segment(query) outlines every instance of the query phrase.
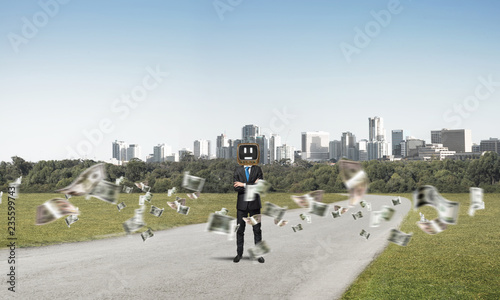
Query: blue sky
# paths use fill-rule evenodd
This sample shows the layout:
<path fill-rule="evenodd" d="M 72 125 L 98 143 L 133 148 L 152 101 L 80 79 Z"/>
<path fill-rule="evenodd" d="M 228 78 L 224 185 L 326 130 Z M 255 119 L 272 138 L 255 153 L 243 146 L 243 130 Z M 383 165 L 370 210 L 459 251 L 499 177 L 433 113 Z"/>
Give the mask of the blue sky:
<path fill-rule="evenodd" d="M 290 144 L 299 149 L 301 131 L 329 131 L 331 140 L 338 139 L 343 131 L 352 131 L 358 139 L 368 138 L 368 117 L 383 116 L 388 139 L 392 129 L 404 129 L 413 136 L 430 141 L 430 131 L 442 128 L 471 128 L 474 142 L 500 136 L 497 120 L 500 107 L 500 3 L 496 1 L 237 1 L 73 1 L 43 1 L 49 8 L 50 16 L 37 1 L 0 1 L 0 71 L 2 114 L 4 136 L 0 149 L 0 160 L 9 161 L 11 156 L 17 155 L 32 161 L 67 158 L 72 148 L 78 156 L 106 160 L 111 157 L 111 142 L 116 139 L 141 145 L 144 158 L 158 142 L 171 145 L 174 151 L 184 147 L 192 148 L 194 139 L 210 139 L 214 148 L 216 136 L 224 132 L 232 139 L 241 138 L 241 126 L 255 124 L 277 132 Z M 142 88 L 145 79 L 153 86 L 146 96 L 123 113 L 125 105 L 119 98 Z M 169 73 L 159 82 L 151 81 L 149 69 Z M 284 110 L 294 116 L 282 122 L 274 112 Z M 347 60 L 342 50 L 347 45 L 358 48 Z M 102 119 L 111 122 L 106 133 L 98 129 Z M 231 8 L 219 16 L 214 4 Z M 365 34 L 364 44 L 355 43 Z M 92 131 L 94 140 L 83 133 Z M 373 14 L 382 16 L 379 22 Z"/>

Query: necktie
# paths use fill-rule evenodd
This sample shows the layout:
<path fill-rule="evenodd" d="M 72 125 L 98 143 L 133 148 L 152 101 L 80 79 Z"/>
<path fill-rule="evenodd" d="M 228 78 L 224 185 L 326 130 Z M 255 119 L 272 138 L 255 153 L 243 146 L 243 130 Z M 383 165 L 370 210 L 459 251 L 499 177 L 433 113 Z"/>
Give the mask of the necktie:
<path fill-rule="evenodd" d="M 245 171 L 247 182 L 249 181 L 249 168 L 251 167 L 245 167 Z"/>

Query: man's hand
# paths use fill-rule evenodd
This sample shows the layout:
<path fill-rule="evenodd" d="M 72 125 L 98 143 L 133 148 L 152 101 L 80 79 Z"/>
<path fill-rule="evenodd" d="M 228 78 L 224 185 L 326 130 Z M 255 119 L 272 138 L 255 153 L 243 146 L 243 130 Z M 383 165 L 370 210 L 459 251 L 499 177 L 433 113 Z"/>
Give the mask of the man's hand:
<path fill-rule="evenodd" d="M 234 185 L 235 189 L 237 187 L 244 187 L 244 183 L 236 181 L 235 180 Z"/>

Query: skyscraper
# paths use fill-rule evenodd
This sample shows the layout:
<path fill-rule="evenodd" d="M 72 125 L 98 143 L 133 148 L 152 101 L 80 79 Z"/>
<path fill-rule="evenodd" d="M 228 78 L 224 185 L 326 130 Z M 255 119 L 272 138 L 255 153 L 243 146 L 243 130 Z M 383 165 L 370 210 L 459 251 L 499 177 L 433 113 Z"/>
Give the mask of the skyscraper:
<path fill-rule="evenodd" d="M 302 132 L 302 159 L 307 160 L 315 161 L 319 161 L 328 160 L 329 156 L 329 133 L 321 131 L 317 131 L 313 132 Z"/>
<path fill-rule="evenodd" d="M 277 149 L 276 153 L 277 161 L 281 161 L 283 159 L 288 159 L 290 163 L 293 163 L 294 161 L 294 151 L 295 151 L 294 147 L 289 145 L 283 144 L 282 146 L 278 146 Z"/>
<path fill-rule="evenodd" d="M 481 152 L 486 151 L 491 151 L 500 154 L 500 140 L 497 138 L 491 138 L 488 140 L 481 140 L 480 145 L 480 150 Z"/>
<path fill-rule="evenodd" d="M 265 164 L 269 163 L 268 154 L 268 140 L 266 136 L 264 135 L 260 136 L 258 136 L 257 135 L 255 143 L 259 144 L 260 158 L 260 162 L 261 164 Z"/>
<path fill-rule="evenodd" d="M 206 140 L 195 140 L 194 143 L 194 156 L 195 158 L 199 158 L 210 159 L 211 154 L 210 149 L 210 141 Z"/>
<path fill-rule="evenodd" d="M 337 162 L 341 156 L 341 141 L 335 140 L 329 142 L 329 159 L 335 159 Z"/>
<path fill-rule="evenodd" d="M 129 144 L 128 148 L 127 149 L 127 161 L 129 161 L 134 158 L 139 158 L 140 160 L 141 154 L 141 149 L 139 145 L 137 144 Z"/>
<path fill-rule="evenodd" d="M 361 139 L 357 144 L 357 160 L 362 161 L 367 161 L 368 159 L 368 140 L 364 139 Z"/>
<path fill-rule="evenodd" d="M 443 130 L 432 130 L 431 133 L 431 144 L 442 144 L 441 131 Z"/>
<path fill-rule="evenodd" d="M 385 130 L 383 126 L 383 118 L 377 116 L 373 118 L 369 118 L 369 132 L 368 153 L 368 160 L 379 159 L 384 156 L 388 155 L 388 144 L 385 135 Z"/>
<path fill-rule="evenodd" d="M 127 160 L 127 146 L 125 142 L 124 141 L 120 141 L 114 140 L 116 141 L 112 143 L 112 158 L 113 158 L 119 161 L 123 161 Z"/>
<path fill-rule="evenodd" d="M 441 132 L 441 138 L 443 146 L 448 148 L 451 151 L 456 151 L 457 153 L 472 152 L 472 146 L 471 129 L 443 129 Z"/>
<path fill-rule="evenodd" d="M 258 126 L 251 124 L 249 125 L 245 125 L 242 129 L 242 139 L 244 143 L 254 143 L 256 139 L 256 137 L 260 135 L 260 129 Z"/>
<path fill-rule="evenodd" d="M 222 134 L 219 136 L 217 136 L 216 145 L 216 158 L 230 158 L 225 155 L 225 154 L 227 151 L 228 146 L 229 148 L 229 140 L 226 135 L 227 134 Z"/>
<path fill-rule="evenodd" d="M 281 137 L 277 134 L 271 134 L 270 140 L 269 143 L 269 153 L 270 161 L 268 162 L 272 163 L 278 160 L 276 155 L 277 147 L 279 147 L 281 144 Z"/>
<path fill-rule="evenodd" d="M 158 163 L 164 162 L 165 152 L 165 144 L 159 144 L 156 146 L 154 146 L 153 151 L 153 156 L 152 161 Z"/>
<path fill-rule="evenodd" d="M 395 129 L 397 130 L 392 130 L 392 155 L 396 156 L 397 157 L 401 157 L 401 143 L 404 139 L 404 134 L 402 129 Z"/>
<path fill-rule="evenodd" d="M 346 158 L 351 160 L 355 160 L 356 137 L 350 132 L 344 132 L 342 133 L 341 142 L 341 157 Z"/>

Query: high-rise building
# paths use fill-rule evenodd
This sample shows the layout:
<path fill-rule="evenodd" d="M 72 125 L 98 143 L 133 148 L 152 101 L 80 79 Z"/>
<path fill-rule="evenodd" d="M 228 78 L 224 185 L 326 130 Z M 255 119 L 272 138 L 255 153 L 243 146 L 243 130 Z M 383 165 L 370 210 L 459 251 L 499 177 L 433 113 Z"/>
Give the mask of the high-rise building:
<path fill-rule="evenodd" d="M 152 163 L 156 162 L 155 159 L 155 158 L 154 154 L 150 154 L 146 155 L 146 163 Z"/>
<path fill-rule="evenodd" d="M 189 155 L 193 155 L 193 151 L 189 148 L 183 148 L 178 151 L 179 153 L 179 160 L 182 160 L 185 156 Z"/>
<path fill-rule="evenodd" d="M 195 140 L 194 143 L 194 157 L 197 158 L 210 159 L 211 153 L 210 151 L 211 145 L 210 141 L 206 140 Z"/>
<path fill-rule="evenodd" d="M 290 163 L 293 163 L 295 159 L 295 155 L 294 154 L 295 150 L 294 147 L 289 145 L 283 144 L 282 146 L 278 146 L 277 148 L 276 155 L 277 161 L 282 161 L 280 160 L 285 159 L 289 160 Z"/>
<path fill-rule="evenodd" d="M 256 139 L 257 136 L 260 136 L 260 129 L 258 126 L 250 124 L 251 125 L 245 125 L 242 129 L 242 139 L 244 143 L 254 143 Z"/>
<path fill-rule="evenodd" d="M 229 140 L 226 135 L 227 134 L 222 134 L 219 136 L 217 136 L 216 145 L 216 158 L 230 158 L 225 155 L 229 146 Z"/>
<path fill-rule="evenodd" d="M 230 157 L 236 159 L 238 154 L 237 151 L 238 146 L 240 143 L 244 143 L 244 141 L 240 139 L 235 139 L 237 140 L 233 140 L 230 149 Z"/>
<path fill-rule="evenodd" d="M 270 159 L 269 162 L 272 163 L 278 160 L 276 155 L 277 147 L 279 147 L 281 144 L 281 137 L 277 134 L 271 134 L 271 136 L 269 142 L 269 155 Z"/>
<path fill-rule="evenodd" d="M 129 161 L 134 158 L 139 158 L 140 160 L 141 154 L 141 149 L 139 145 L 137 144 L 129 144 L 127 150 L 127 161 Z"/>
<path fill-rule="evenodd" d="M 388 155 L 388 143 L 384 141 L 371 141 L 367 143 L 368 160 L 374 160 L 383 158 L 383 157 Z"/>
<path fill-rule="evenodd" d="M 329 133 L 321 131 L 316 131 L 314 132 L 302 132 L 302 149 L 301 147 L 302 155 L 302 159 L 306 160 L 315 161 L 319 161 L 328 160 L 329 156 Z"/>
<path fill-rule="evenodd" d="M 443 146 L 448 148 L 451 151 L 456 151 L 457 153 L 472 152 L 472 146 L 471 129 L 443 129 L 441 132 L 441 138 Z"/>
<path fill-rule="evenodd" d="M 127 160 L 127 146 L 125 142 L 124 141 L 120 141 L 114 140 L 116 141 L 112 143 L 112 158 L 113 158 L 119 161 L 123 161 Z"/>
<path fill-rule="evenodd" d="M 391 140 L 392 146 L 392 155 L 394 155 L 396 157 L 401 157 L 401 147 L 400 143 L 404 140 L 403 130 L 401 129 L 395 129 L 397 130 L 392 130 L 392 142 Z"/>
<path fill-rule="evenodd" d="M 178 162 L 179 160 L 179 154 L 177 153 L 171 153 L 171 155 L 167 155 L 165 158 L 165 161 L 174 162 Z"/>
<path fill-rule="evenodd" d="M 260 136 L 257 136 L 255 142 L 259 145 L 260 157 L 260 163 L 262 164 L 266 164 L 269 162 L 268 153 L 268 140 L 266 136 L 264 135 Z"/>
<path fill-rule="evenodd" d="M 379 159 L 383 158 L 383 157 L 388 155 L 389 147 L 386 139 L 385 130 L 383 124 L 383 118 L 375 116 L 374 118 L 369 118 L 369 140 L 367 145 L 368 155 L 368 160 Z"/>
<path fill-rule="evenodd" d="M 357 144 L 357 160 L 362 161 L 367 161 L 368 159 L 368 140 L 364 139 L 361 139 Z"/>
<path fill-rule="evenodd" d="M 491 151 L 500 154 L 500 140 L 497 138 L 491 138 L 488 140 L 481 140 L 480 145 L 480 152 L 487 151 Z"/>
<path fill-rule="evenodd" d="M 350 132 L 344 132 L 342 133 L 341 142 L 341 157 L 346 158 L 351 160 L 355 160 L 356 137 Z"/>
<path fill-rule="evenodd" d="M 425 140 L 419 139 L 412 137 L 409 136 L 406 138 L 405 145 L 406 154 L 405 157 L 417 157 L 418 155 L 418 148 L 421 147 L 425 147 L 426 143 L 425 144 Z"/>
<path fill-rule="evenodd" d="M 441 133 L 442 130 L 432 130 L 431 133 L 431 144 L 442 144 L 442 140 Z"/>
<path fill-rule="evenodd" d="M 153 157 L 152 162 L 154 162 L 159 163 L 164 162 L 165 152 L 165 144 L 159 144 L 156 146 L 154 146 L 153 151 Z"/>
<path fill-rule="evenodd" d="M 477 153 L 481 152 L 480 149 L 480 145 L 479 145 L 475 143 L 473 143 L 471 149 L 472 147 L 472 151 L 473 153 Z"/>
<path fill-rule="evenodd" d="M 341 145 L 341 141 L 337 140 L 334 140 L 329 142 L 329 159 L 333 159 L 337 161 L 339 160 L 341 156 L 341 152 L 342 148 Z"/>

